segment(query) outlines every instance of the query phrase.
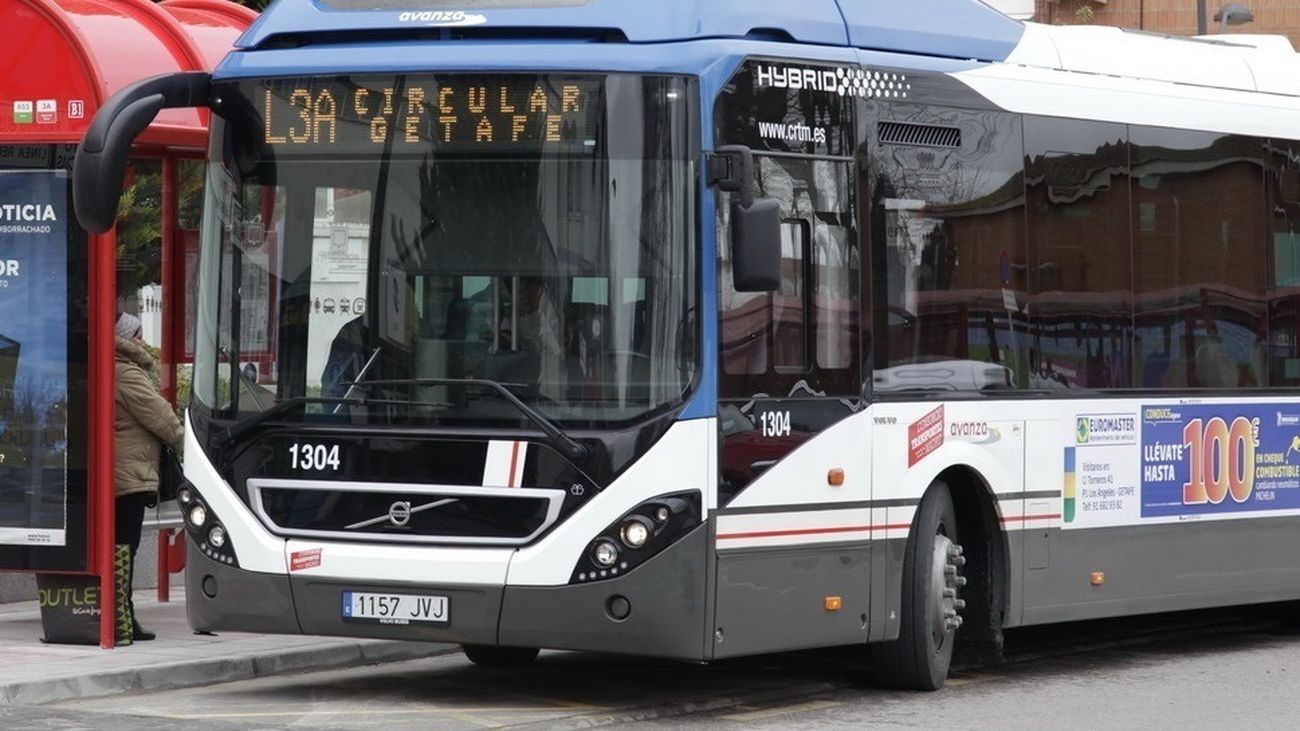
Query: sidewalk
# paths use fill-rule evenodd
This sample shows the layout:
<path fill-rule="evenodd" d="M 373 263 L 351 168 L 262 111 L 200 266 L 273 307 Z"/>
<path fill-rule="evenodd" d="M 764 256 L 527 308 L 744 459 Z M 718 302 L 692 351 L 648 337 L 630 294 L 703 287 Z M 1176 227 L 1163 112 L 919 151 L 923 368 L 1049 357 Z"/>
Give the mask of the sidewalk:
<path fill-rule="evenodd" d="M 453 645 L 357 639 L 229 633 L 194 635 L 186 622 L 183 590 L 173 589 L 170 603 L 158 603 L 150 592 L 136 591 L 136 607 L 141 623 L 159 635 L 156 640 L 107 651 L 94 646 L 48 645 L 41 642 L 42 632 L 39 609 L 35 602 L 0 605 L 0 704 L 34 704 L 123 693 L 198 686 L 300 671 L 339 668 L 420 658 L 457 651 Z"/>

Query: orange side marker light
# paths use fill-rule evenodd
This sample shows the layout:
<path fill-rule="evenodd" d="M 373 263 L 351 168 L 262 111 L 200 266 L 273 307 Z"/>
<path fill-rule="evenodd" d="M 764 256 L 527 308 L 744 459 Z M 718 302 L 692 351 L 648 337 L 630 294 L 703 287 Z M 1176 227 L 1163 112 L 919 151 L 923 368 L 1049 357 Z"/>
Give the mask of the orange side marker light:
<path fill-rule="evenodd" d="M 1090 573 L 1090 584 L 1093 586 L 1102 586 L 1105 582 L 1105 572 L 1101 571 L 1095 571 Z"/>
<path fill-rule="evenodd" d="M 831 612 L 840 610 L 843 605 L 841 596 L 827 596 L 824 600 L 824 606 L 825 610 Z"/>
<path fill-rule="evenodd" d="M 843 485 L 845 478 L 844 470 L 841 468 L 833 468 L 828 471 L 827 478 L 828 484 L 832 486 L 839 486 Z"/>

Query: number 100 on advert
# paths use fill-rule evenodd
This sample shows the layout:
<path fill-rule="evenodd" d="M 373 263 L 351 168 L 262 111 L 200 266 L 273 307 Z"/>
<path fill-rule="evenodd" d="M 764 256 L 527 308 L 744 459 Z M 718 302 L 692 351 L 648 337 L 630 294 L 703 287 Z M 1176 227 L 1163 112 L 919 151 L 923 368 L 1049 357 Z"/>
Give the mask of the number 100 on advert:
<path fill-rule="evenodd" d="M 1142 445 L 1142 517 L 1188 516 L 1259 511 L 1300 509 L 1300 404 L 1205 404 L 1143 406 Z"/>

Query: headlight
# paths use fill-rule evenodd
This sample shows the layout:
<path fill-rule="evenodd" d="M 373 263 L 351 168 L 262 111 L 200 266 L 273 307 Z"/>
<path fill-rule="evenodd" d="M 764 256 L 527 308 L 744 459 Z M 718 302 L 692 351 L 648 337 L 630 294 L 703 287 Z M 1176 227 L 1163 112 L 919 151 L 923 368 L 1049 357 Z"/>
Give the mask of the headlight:
<path fill-rule="evenodd" d="M 634 518 L 625 522 L 620 529 L 620 537 L 623 543 L 630 548 L 635 549 L 643 547 L 650 537 L 650 531 L 646 524 L 641 521 Z"/>
<path fill-rule="evenodd" d="M 181 489 L 177 494 L 177 500 L 182 506 L 187 505 L 192 501 L 193 497 L 191 491 L 187 488 L 185 489 Z"/>
<path fill-rule="evenodd" d="M 226 544 L 226 533 L 223 527 L 219 525 L 215 525 L 210 529 L 208 536 L 209 543 L 215 548 L 220 549 Z"/>
<path fill-rule="evenodd" d="M 192 525 L 196 527 L 202 527 L 206 521 L 207 517 L 206 510 L 203 505 L 196 505 L 189 511 L 189 519 Z"/>
<path fill-rule="evenodd" d="M 702 494 L 696 489 L 652 497 L 629 509 L 592 535 L 583 552 L 578 556 L 570 576 L 570 582 L 575 584 L 609 580 L 616 581 L 654 558 L 702 525 Z M 214 514 L 213 524 L 219 522 Z M 195 499 L 200 500 L 201 496 L 196 494 Z"/>
<path fill-rule="evenodd" d="M 609 567 L 614 565 L 617 561 L 619 552 L 617 547 L 613 542 L 606 540 L 602 540 L 596 544 L 593 550 L 592 557 L 596 564 L 603 567 Z"/>

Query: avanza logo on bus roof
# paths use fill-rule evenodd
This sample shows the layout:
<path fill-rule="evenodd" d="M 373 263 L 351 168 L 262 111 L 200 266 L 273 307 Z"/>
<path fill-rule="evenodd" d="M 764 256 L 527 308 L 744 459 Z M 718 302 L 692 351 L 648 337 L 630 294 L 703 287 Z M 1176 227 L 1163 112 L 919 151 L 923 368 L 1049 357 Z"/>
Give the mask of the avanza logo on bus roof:
<path fill-rule="evenodd" d="M 474 13 L 467 13 L 463 11 L 407 11 L 399 14 L 398 18 L 399 22 L 408 23 L 417 23 L 427 25 L 446 27 L 475 26 L 488 23 L 485 15 Z"/>

